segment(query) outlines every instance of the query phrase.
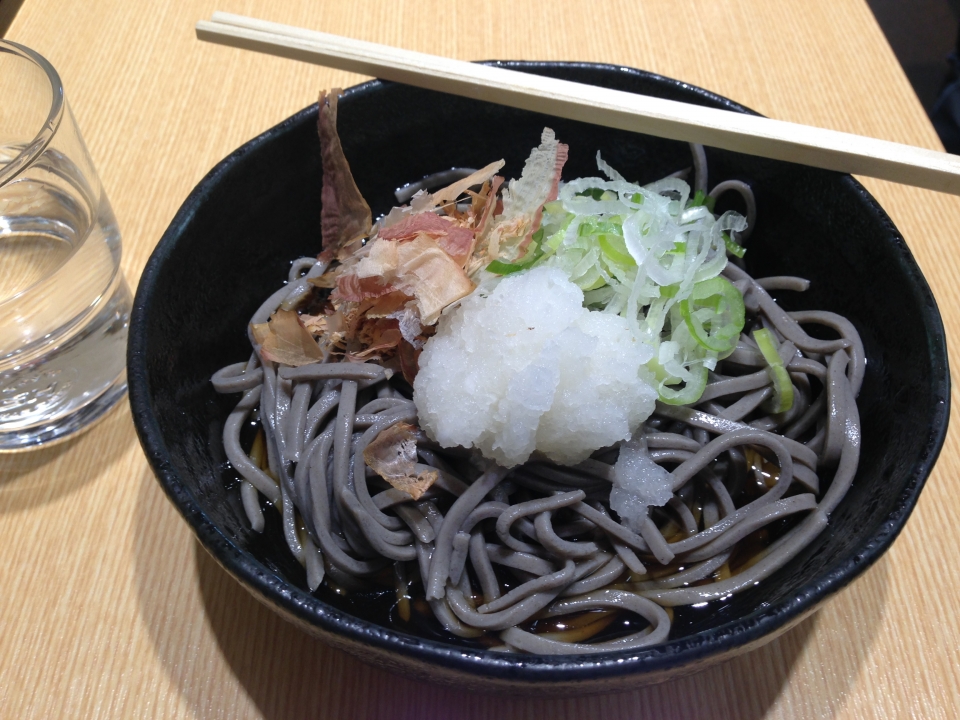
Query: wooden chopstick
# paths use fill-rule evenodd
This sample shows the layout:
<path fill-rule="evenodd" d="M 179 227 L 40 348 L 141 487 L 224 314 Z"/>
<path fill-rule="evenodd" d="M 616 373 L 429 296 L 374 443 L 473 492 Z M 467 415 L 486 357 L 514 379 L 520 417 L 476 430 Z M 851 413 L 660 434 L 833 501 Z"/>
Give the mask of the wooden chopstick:
<path fill-rule="evenodd" d="M 960 156 L 852 134 L 641 95 L 446 58 L 216 11 L 210 21 L 198 21 L 195 34 L 202 40 L 303 61 L 457 95 L 599 125 L 628 130 L 842 172 L 870 176 L 960 196 Z"/>

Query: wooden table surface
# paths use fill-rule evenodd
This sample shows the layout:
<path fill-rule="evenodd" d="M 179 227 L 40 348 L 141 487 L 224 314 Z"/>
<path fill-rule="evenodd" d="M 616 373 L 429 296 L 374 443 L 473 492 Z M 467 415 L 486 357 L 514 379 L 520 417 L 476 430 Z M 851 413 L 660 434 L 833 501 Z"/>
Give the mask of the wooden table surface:
<path fill-rule="evenodd" d="M 624 694 L 563 700 L 472 695 L 408 680 L 362 664 L 301 633 L 254 600 L 207 555 L 162 493 L 143 457 L 125 403 L 87 434 L 59 446 L 0 459 L 0 718 L 89 718 L 493 718 L 950 718 L 960 713 L 960 627 L 954 607 L 960 596 L 960 526 L 949 518 L 960 504 L 960 423 L 956 423 L 907 527 L 885 557 L 813 617 L 764 648 L 696 676 Z M 863 0 L 806 0 L 796 3 L 761 0 L 555 0 L 490 0 L 472 4 L 427 0 L 282 1 L 252 0 L 98 0 L 26 0 L 6 36 L 37 50 L 56 66 L 123 231 L 125 272 L 132 285 L 182 200 L 213 164 L 237 146 L 315 100 L 318 89 L 357 83 L 357 76 L 197 42 L 192 24 L 219 9 L 464 59 L 492 58 L 601 61 L 644 68 L 712 89 L 770 116 L 941 149 L 935 133 Z M 959 358 L 960 199 L 866 179 L 865 183 L 898 225 L 934 290 L 949 334 L 951 355 Z"/>

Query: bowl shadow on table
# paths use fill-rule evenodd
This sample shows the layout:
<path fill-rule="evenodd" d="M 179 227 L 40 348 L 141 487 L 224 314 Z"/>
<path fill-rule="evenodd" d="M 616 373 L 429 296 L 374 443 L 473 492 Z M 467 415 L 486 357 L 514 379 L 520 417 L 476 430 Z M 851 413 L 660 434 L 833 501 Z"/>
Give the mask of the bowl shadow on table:
<path fill-rule="evenodd" d="M 616 695 L 571 698 L 513 697 L 471 693 L 404 678 L 369 666 L 301 632 L 251 596 L 196 542 L 195 557 L 197 580 L 208 620 L 225 660 L 265 719 L 276 720 L 299 717 L 436 718 L 586 717 L 600 713 L 603 717 L 710 718 L 736 717 L 746 720 L 765 717 L 789 682 L 794 665 L 813 635 L 819 615 L 814 615 L 764 647 L 693 676 Z M 817 717 L 830 717 L 841 704 L 873 642 L 884 602 L 870 604 L 876 617 L 860 617 L 856 627 L 844 627 L 845 637 L 833 639 L 848 648 L 855 661 L 830 669 L 836 696 L 824 699 Z M 886 563 L 881 559 L 874 570 L 885 601 L 887 581 Z"/>
<path fill-rule="evenodd" d="M 125 401 L 119 403 L 92 427 L 55 444 L 0 455 L 0 514 L 25 510 L 52 502 L 77 491 L 97 476 L 99 471 L 112 464 L 123 455 L 136 438 L 130 416 L 129 407 Z M 99 433 L 110 441 L 100 443 L 97 458 L 79 462 L 75 454 L 92 432 Z"/>

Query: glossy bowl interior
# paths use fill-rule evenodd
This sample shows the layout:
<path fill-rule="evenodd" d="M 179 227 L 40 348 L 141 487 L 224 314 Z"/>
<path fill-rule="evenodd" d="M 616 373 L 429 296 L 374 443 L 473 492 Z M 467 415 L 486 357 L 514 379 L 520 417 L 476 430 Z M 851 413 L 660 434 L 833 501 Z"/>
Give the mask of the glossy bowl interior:
<path fill-rule="evenodd" d="M 813 286 L 804 295 L 781 293 L 787 309 L 816 308 L 840 312 L 852 320 L 864 339 L 868 364 L 859 404 L 863 425 L 862 458 L 855 483 L 831 518 L 827 530 L 792 563 L 751 590 L 679 617 L 670 642 L 647 650 L 591 656 L 544 657 L 500 654 L 405 634 L 348 613 L 333 595 L 308 593 L 304 572 L 288 552 L 275 516 L 261 536 L 250 529 L 220 443 L 223 422 L 237 398 L 217 396 L 208 380 L 216 369 L 249 356 L 244 327 L 259 303 L 285 280 L 291 259 L 319 252 L 320 165 L 314 105 L 248 143 L 216 166 L 187 199 L 157 247 L 140 281 L 131 325 L 128 364 L 131 403 L 140 440 L 162 486 L 209 552 L 253 594 L 301 627 L 369 661 L 424 678 L 469 687 L 544 693 L 612 690 L 665 680 L 756 647 L 796 624 L 878 558 L 904 525 L 944 440 L 949 407 L 949 378 L 943 327 L 931 292 L 898 232 L 874 200 L 850 176 L 708 148 L 710 183 L 737 177 L 753 184 L 760 210 L 745 262 L 754 276 L 788 274 L 810 277 Z M 480 167 L 497 158 L 506 158 L 505 177 L 516 177 L 545 124 L 572 148 L 564 177 L 596 175 L 596 151 L 629 179 L 648 182 L 691 164 L 687 145 L 387 83 L 371 82 L 348 90 L 341 99 L 339 121 L 342 143 L 361 191 L 377 214 L 390 209 L 396 187 L 449 167 Z M 743 112 L 747 109 L 700 89 L 634 69 L 584 64 L 502 63 L 515 69 Z"/>

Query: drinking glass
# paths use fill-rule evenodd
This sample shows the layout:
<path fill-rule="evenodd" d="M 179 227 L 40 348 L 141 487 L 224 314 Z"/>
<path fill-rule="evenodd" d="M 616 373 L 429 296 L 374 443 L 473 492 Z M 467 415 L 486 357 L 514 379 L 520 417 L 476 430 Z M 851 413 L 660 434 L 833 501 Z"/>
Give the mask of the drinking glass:
<path fill-rule="evenodd" d="M 117 402 L 126 392 L 125 351 L 131 296 L 120 269 L 121 243 L 117 223 L 65 97 L 58 73 L 42 56 L 20 45 L 0 40 L 0 450 L 13 450 L 61 439 L 89 425 Z"/>

